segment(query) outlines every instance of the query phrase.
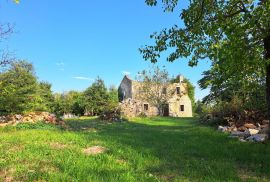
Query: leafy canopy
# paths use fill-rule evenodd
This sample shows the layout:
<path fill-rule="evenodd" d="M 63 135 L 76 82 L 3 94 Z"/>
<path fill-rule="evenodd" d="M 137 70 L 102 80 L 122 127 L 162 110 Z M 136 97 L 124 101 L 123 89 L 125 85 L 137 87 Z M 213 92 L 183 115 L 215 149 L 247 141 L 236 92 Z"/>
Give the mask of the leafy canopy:
<path fill-rule="evenodd" d="M 34 109 L 36 104 L 38 83 L 36 78 L 34 72 L 32 65 L 24 61 L 18 61 L 12 63 L 10 69 L 0 74 L 0 111 L 6 113 L 17 113 L 15 112 L 21 113 L 26 111 L 30 111 Z"/>
<path fill-rule="evenodd" d="M 212 0 L 192 0 L 187 8 L 182 10 L 180 16 L 184 23 L 184 27 L 180 27 L 176 25 L 170 28 L 166 28 L 158 33 L 157 32 L 151 35 L 155 42 L 154 46 L 145 46 L 139 50 L 143 54 L 143 58 L 152 62 L 157 62 L 162 52 L 172 50 L 172 51 L 166 59 L 171 62 L 183 57 L 189 58 L 189 65 L 192 66 L 196 65 L 200 59 L 210 58 L 212 60 L 222 59 L 226 54 L 226 59 L 231 61 L 240 60 L 252 60 L 249 62 L 245 62 L 245 64 L 253 64 L 255 63 L 261 65 L 264 57 L 264 46 L 263 39 L 269 35 L 270 1 L 242 0 L 220 0 L 216 1 Z M 177 6 L 179 2 L 178 0 L 162 0 L 165 11 L 169 12 L 174 10 Z M 157 5 L 160 1 L 154 0 L 146 0 L 146 3 L 151 6 Z"/>

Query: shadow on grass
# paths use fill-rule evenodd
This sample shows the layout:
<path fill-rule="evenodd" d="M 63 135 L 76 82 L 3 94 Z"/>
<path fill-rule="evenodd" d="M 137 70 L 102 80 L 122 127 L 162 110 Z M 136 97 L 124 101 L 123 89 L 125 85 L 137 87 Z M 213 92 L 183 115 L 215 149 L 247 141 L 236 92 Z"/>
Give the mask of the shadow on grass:
<path fill-rule="evenodd" d="M 98 138 L 107 142 L 108 147 L 112 148 L 112 154 L 125 159 L 131 162 L 133 167 L 155 175 L 164 180 L 177 180 L 186 179 L 198 181 L 243 181 L 247 180 L 260 181 L 264 180 L 267 181 L 270 179 L 270 149 L 269 144 L 242 143 L 236 140 L 230 139 L 224 134 L 219 133 L 212 128 L 206 127 L 198 124 L 194 118 L 178 119 L 180 118 L 165 118 L 158 117 L 154 118 L 145 118 L 123 123 L 109 123 L 98 121 L 98 118 L 87 118 L 79 120 L 68 120 L 67 124 L 72 131 L 79 132 L 87 139 L 91 139 L 90 133 L 82 132 L 85 128 L 94 128 L 98 130 Z"/>

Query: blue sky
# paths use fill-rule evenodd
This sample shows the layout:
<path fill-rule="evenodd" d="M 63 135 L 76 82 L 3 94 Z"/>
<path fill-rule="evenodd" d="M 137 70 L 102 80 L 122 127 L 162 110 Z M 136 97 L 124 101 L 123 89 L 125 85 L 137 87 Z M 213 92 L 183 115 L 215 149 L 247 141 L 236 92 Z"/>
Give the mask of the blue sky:
<path fill-rule="evenodd" d="M 129 73 L 132 78 L 141 70 L 149 67 L 151 63 L 145 62 L 137 49 L 146 44 L 151 44 L 152 40 L 148 37 L 151 33 L 176 24 L 181 26 L 182 22 L 179 16 L 179 11 L 172 13 L 163 13 L 161 6 L 152 8 L 145 5 L 144 0 L 131 0 L 127 1 L 121 0 L 108 1 L 92 0 L 45 0 L 41 1 L 33 0 L 21 0 L 21 4 L 17 5 L 6 0 L 0 0 L 0 23 L 10 22 L 15 24 L 16 33 L 11 36 L 7 41 L 1 42 L 1 46 L 4 46 L 15 53 L 17 58 L 28 60 L 34 64 L 37 76 L 42 80 L 52 83 L 53 87 L 53 91 L 58 92 L 73 90 L 83 90 L 88 87 L 98 75 L 105 80 L 106 84 L 118 86 L 125 72 Z M 172 76 L 181 73 L 191 80 L 195 85 L 200 78 L 202 71 L 209 69 L 210 62 L 205 60 L 201 61 L 197 67 L 192 68 L 187 66 L 187 60 L 183 59 L 178 60 L 173 63 L 167 63 L 163 56 L 158 64 L 161 66 L 165 65 Z M 201 98 L 207 94 L 208 90 L 202 91 L 196 87 L 196 99 Z M 182 9 L 185 5 L 181 4 L 178 10 Z"/>

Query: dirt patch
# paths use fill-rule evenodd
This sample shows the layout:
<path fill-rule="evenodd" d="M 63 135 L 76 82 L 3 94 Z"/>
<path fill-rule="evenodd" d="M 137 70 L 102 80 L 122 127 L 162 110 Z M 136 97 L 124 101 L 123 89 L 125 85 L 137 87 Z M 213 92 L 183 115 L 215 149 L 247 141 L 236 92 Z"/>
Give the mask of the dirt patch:
<path fill-rule="evenodd" d="M 25 149 L 25 146 L 21 145 L 14 145 L 16 146 L 12 146 L 12 147 L 7 150 L 12 153 L 19 152 Z"/>
<path fill-rule="evenodd" d="M 241 169 L 242 170 L 238 170 L 238 176 L 242 179 L 240 180 L 247 181 L 258 181 L 265 182 L 269 180 L 269 179 L 264 178 L 266 177 L 259 176 L 261 177 L 256 176 L 256 174 L 252 172 Z"/>
<path fill-rule="evenodd" d="M 177 175 L 175 174 L 164 174 L 166 175 L 162 175 L 159 177 L 163 180 L 168 181 L 173 181 L 174 179 Z"/>
<path fill-rule="evenodd" d="M 8 170 L 6 170 L 0 171 L 0 180 L 2 180 L 4 182 L 10 182 L 14 181 L 14 178 L 12 176 L 15 172 L 16 170 L 12 168 Z"/>
<path fill-rule="evenodd" d="M 91 146 L 93 147 L 88 147 L 90 148 L 83 149 L 83 153 L 87 155 L 94 155 L 101 154 L 107 151 L 107 149 L 101 146 Z"/>
<path fill-rule="evenodd" d="M 63 149 L 68 147 L 68 145 L 64 144 L 62 144 L 57 142 L 55 143 L 50 143 L 50 147 L 54 149 Z"/>

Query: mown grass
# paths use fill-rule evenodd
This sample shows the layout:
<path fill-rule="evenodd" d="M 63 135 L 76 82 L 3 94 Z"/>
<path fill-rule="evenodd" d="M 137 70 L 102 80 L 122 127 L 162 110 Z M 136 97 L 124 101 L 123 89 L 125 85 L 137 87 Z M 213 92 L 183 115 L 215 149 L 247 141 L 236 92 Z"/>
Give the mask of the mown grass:
<path fill-rule="evenodd" d="M 42 124 L 31 125 L 27 124 L 0 129 L 0 181 L 114 181 L 204 181 L 270 181 L 270 143 L 265 144 L 243 143 L 233 139 L 229 139 L 226 134 L 219 133 L 213 128 L 199 125 L 195 119 L 163 118 L 152 118 L 134 119 L 130 122 L 109 124 L 100 121 L 96 118 L 85 118 L 67 121 L 68 129 Z M 101 146 L 108 149 L 104 154 L 86 156 L 82 150 L 92 146 Z"/>

